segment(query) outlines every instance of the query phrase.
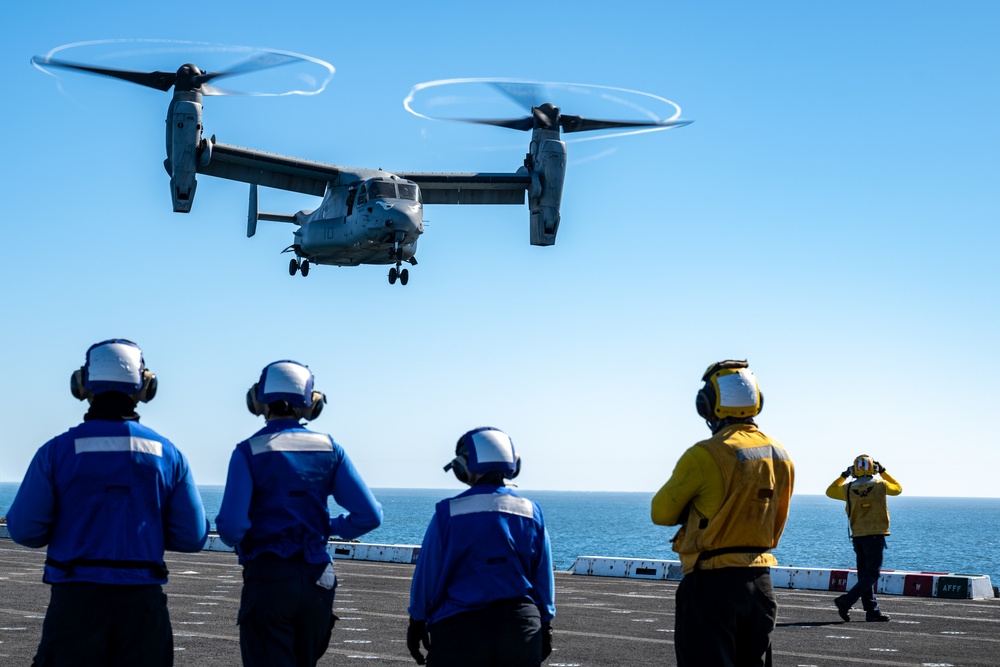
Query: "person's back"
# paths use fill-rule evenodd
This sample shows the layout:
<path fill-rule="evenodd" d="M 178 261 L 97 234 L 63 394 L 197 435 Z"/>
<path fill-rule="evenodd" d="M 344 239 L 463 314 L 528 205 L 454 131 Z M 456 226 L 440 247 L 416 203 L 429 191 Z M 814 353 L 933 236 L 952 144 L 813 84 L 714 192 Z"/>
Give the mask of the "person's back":
<path fill-rule="evenodd" d="M 745 361 L 727 360 L 711 365 L 701 378 L 704 384 L 696 397 L 696 410 L 712 431 L 712 437 L 687 449 L 679 459 L 671 476 L 651 501 L 651 520 L 658 525 L 681 525 L 671 542 L 679 555 L 684 575 L 676 595 L 675 652 L 679 667 L 761 667 L 771 665 L 771 636 L 778 612 L 768 569 L 778 563 L 770 551 L 777 545 L 787 519 L 794 481 L 794 466 L 782 445 L 759 430 L 754 420 L 764 404 L 756 379 Z"/>
<path fill-rule="evenodd" d="M 249 438 L 239 443 L 231 456 L 224 497 L 216 523 L 222 541 L 234 547 L 244 568 L 244 585 L 237 621 L 240 627 L 240 645 L 243 664 L 271 667 L 315 665 L 328 647 L 334 623 L 333 605 L 337 583 L 327 546 L 330 535 L 351 540 L 379 526 L 382 516 L 381 508 L 344 451 L 329 435 L 312 431 L 300 425 L 299 419 L 311 420 L 318 417 L 326 400 L 324 394 L 313 390 L 313 375 L 306 366 L 288 360 L 269 364 L 247 394 L 247 405 L 252 414 L 265 417 L 266 425 Z M 331 519 L 326 500 L 330 497 L 348 512 Z"/>
<path fill-rule="evenodd" d="M 253 481 L 254 496 L 249 507 L 249 527 L 239 541 L 241 561 L 245 563 L 260 553 L 269 552 L 284 557 L 300 552 L 310 561 L 328 563 L 326 530 L 316 531 L 317 526 L 328 527 L 330 519 L 327 500 L 336 488 L 335 477 L 345 458 L 344 450 L 327 435 L 306 429 L 294 418 L 277 418 L 268 421 L 265 427 L 237 446 L 237 450 L 247 461 Z M 223 514 L 223 531 L 228 528 Z"/>
<path fill-rule="evenodd" d="M 185 458 L 170 441 L 139 422 L 135 403 L 152 399 L 157 387 L 155 376 L 145 368 L 139 348 L 129 341 L 111 340 L 90 347 L 85 366 L 73 374 L 73 396 L 92 401 L 84 422 L 46 443 L 37 452 L 7 516 L 8 529 L 13 540 L 30 547 L 48 546 L 43 580 L 54 586 L 36 661 L 45 665 L 49 659 L 59 664 L 173 664 L 172 636 L 162 586 L 168 580 L 163 558 L 165 549 L 186 552 L 200 551 L 206 539 L 208 527 L 201 500 Z"/>
<path fill-rule="evenodd" d="M 507 486 L 486 482 L 475 486 L 453 498 L 436 503 L 435 516 L 440 539 L 448 547 L 441 555 L 441 559 L 435 566 L 448 573 L 447 586 L 431 615 L 436 621 L 458 612 L 485 607 L 498 599 L 520 599 L 539 595 L 534 590 L 540 573 L 547 578 L 550 573 L 540 563 L 546 556 L 544 523 L 539 506 Z"/>
<path fill-rule="evenodd" d="M 508 436 L 497 429 L 486 427 L 467 432 L 456 444 L 456 457 L 446 467 L 471 488 L 457 496 L 438 502 L 425 534 L 411 586 L 407 640 L 409 651 L 419 665 L 425 662 L 419 646 L 431 647 L 425 661 L 433 667 L 475 666 L 531 667 L 539 665 L 551 650 L 551 622 L 555 614 L 553 577 L 550 545 L 540 507 L 504 484 L 518 473 L 521 463 Z"/>
<path fill-rule="evenodd" d="M 785 463 L 788 459 L 783 447 L 752 424 L 735 423 L 721 428 L 709 439 L 697 443 L 695 447 L 706 451 L 719 472 L 721 497 L 716 509 L 711 501 L 692 505 L 688 519 L 674 541 L 674 549 L 678 552 L 685 574 L 697 568 L 705 570 L 733 567 L 769 567 L 778 563 L 769 551 L 776 547 L 787 519 L 792 487 L 793 468 Z M 696 448 L 690 455 L 697 456 L 701 453 Z"/>

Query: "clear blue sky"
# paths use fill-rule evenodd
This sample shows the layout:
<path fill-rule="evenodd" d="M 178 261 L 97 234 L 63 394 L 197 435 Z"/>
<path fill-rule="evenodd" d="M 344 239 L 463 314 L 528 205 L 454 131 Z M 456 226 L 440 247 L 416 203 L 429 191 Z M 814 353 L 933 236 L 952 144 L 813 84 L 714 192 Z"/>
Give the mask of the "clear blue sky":
<path fill-rule="evenodd" d="M 141 410 L 144 420 L 186 451 L 200 484 L 222 484 L 232 447 L 261 425 L 244 407 L 244 393 L 269 361 L 288 357 L 310 365 L 331 402 L 316 424 L 342 442 L 372 487 L 456 487 L 441 469 L 462 431 L 486 423 L 509 431 L 523 457 L 522 489 L 657 490 L 684 449 L 708 434 L 692 405 L 703 368 L 719 358 L 748 358 L 767 399 L 759 424 L 787 446 L 797 464 L 799 493 L 819 494 L 856 454 L 871 453 L 914 495 L 995 496 L 1000 450 L 992 433 L 997 381 L 1000 191 L 1000 5 L 993 2 L 639 2 L 570 11 L 555 3 L 425 3 L 263 2 L 252 0 L 154 10 L 132 3 L 5 3 L 0 11 L 0 70 L 6 91 L 0 125 L 3 252 L 0 480 L 20 480 L 37 446 L 78 421 L 85 407 L 70 397 L 67 381 L 91 343 L 114 336 L 137 340 L 161 382 L 159 397 Z M 201 177 L 192 214 L 172 214 L 163 159 L 163 121 L 170 95 L 84 75 L 63 74 L 61 86 L 29 65 L 29 57 L 70 42 L 114 38 L 190 40 L 294 50 L 331 62 L 338 70 L 325 93 L 315 97 L 206 98 L 205 129 L 227 143 L 342 165 L 405 171 L 513 171 L 522 163 L 528 136 L 496 128 L 435 123 L 406 114 L 401 101 L 418 82 L 457 77 L 503 77 L 591 83 L 647 91 L 674 100 L 695 123 L 683 129 L 572 145 L 557 246 L 529 246 L 527 207 L 426 207 L 427 226 L 408 287 L 388 286 L 383 267 L 317 267 L 307 279 L 287 275 L 288 226 L 261 222 L 256 238 L 245 239 L 246 185 Z M 291 212 L 317 205 L 314 198 L 262 189 L 261 209 Z"/>

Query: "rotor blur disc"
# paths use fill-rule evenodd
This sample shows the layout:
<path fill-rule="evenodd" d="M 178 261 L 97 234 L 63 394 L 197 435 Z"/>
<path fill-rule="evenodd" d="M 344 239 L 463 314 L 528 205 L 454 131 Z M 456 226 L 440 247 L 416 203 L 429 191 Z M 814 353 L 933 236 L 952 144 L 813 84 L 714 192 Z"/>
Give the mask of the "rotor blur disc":
<path fill-rule="evenodd" d="M 116 78 L 167 91 L 174 81 L 173 73 L 186 63 L 196 64 L 203 74 L 199 91 L 206 95 L 259 96 L 314 95 L 323 91 L 335 72 L 332 65 L 320 59 L 292 52 L 252 47 L 169 40 L 127 39 L 108 39 L 74 43 L 56 47 L 43 56 L 32 58 L 32 65 L 54 77 L 56 71 L 73 70 Z M 214 81 L 226 78 L 226 88 L 219 87 Z"/>
<path fill-rule="evenodd" d="M 464 78 L 426 82 L 415 85 L 404 100 L 406 110 L 421 118 L 490 125 L 523 130 L 558 121 L 564 132 L 599 130 L 604 133 L 587 139 L 595 139 L 658 131 L 686 125 L 690 122 L 680 119 L 681 109 L 675 102 L 654 94 L 622 88 L 589 84 L 524 81 L 512 79 L 482 78 Z M 544 111 L 554 107 L 555 113 Z"/>

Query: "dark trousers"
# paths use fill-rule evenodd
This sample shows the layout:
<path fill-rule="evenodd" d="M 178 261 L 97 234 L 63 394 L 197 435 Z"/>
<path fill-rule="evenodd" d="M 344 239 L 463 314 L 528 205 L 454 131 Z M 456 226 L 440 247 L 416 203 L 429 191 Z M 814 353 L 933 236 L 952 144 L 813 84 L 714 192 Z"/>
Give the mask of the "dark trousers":
<path fill-rule="evenodd" d="M 856 555 L 856 562 L 858 582 L 841 598 L 850 603 L 848 607 L 860 599 L 865 612 L 876 612 L 880 610 L 875 594 L 875 589 L 880 575 L 886 543 L 885 536 L 863 536 L 852 538 L 853 545 Z"/>
<path fill-rule="evenodd" d="M 173 638 L 167 606 L 167 598 L 160 585 L 117 585 L 86 583 L 60 583 L 51 586 L 50 602 L 43 623 L 41 640 L 32 664 L 36 667 L 168 667 L 174 664 Z"/>
<path fill-rule="evenodd" d="M 307 563 L 300 558 L 283 558 L 263 553 L 245 565 L 243 574 L 244 582 L 237 622 L 240 629 L 240 647 L 244 667 L 313 667 L 328 648 L 335 619 L 333 608 L 336 585 L 331 589 L 322 588 L 316 584 L 327 565 Z"/>
<path fill-rule="evenodd" d="M 776 622 L 777 605 L 768 568 L 724 568 L 716 570 L 695 571 L 683 577 L 676 594 L 675 647 L 678 667 L 770 667 L 772 663 L 770 637 Z"/>
<path fill-rule="evenodd" d="M 537 606 L 530 601 L 512 600 L 502 600 L 483 609 L 457 614 L 434 623 L 429 630 L 430 647 L 427 659 L 427 667 L 539 667 L 541 663 L 542 644 L 540 615 Z"/>

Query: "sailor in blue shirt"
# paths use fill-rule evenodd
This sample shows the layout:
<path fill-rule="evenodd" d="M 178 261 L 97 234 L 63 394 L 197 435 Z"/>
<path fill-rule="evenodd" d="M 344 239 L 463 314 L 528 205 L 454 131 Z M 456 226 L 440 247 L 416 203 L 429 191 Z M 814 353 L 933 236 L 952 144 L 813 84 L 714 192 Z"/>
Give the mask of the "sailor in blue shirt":
<path fill-rule="evenodd" d="M 336 618 L 333 613 L 336 580 L 327 546 L 330 535 L 350 541 L 380 526 L 383 510 L 340 445 L 329 436 L 301 427 L 299 419 L 312 420 L 319 416 L 327 398 L 313 388 L 314 378 L 307 366 L 286 359 L 268 365 L 246 395 L 249 412 L 266 418 L 266 427 L 236 446 L 231 458 L 224 495 L 216 525 L 222 541 L 235 548 L 243 568 L 244 583 L 238 617 L 243 665 L 265 667 L 314 666 L 328 647 Z M 326 500 L 331 496 L 347 513 L 331 518 Z"/>
<path fill-rule="evenodd" d="M 426 664 L 437 667 L 493 667 L 537 667 L 551 652 L 552 629 L 550 624 L 555 614 L 553 573 L 550 544 L 539 505 L 515 493 L 504 481 L 516 477 L 521 465 L 510 438 L 497 428 L 485 427 L 466 432 L 456 443 L 456 457 L 444 468 L 453 470 L 458 479 L 472 488 L 453 498 L 439 502 L 425 534 L 411 585 L 407 647 L 418 664 L 425 664 L 420 647 L 429 648 Z"/>
<path fill-rule="evenodd" d="M 184 455 L 168 440 L 139 422 L 135 406 L 156 396 L 157 377 L 145 367 L 141 349 L 129 340 L 113 339 L 89 347 L 85 365 L 71 376 L 71 392 L 78 399 L 91 401 L 83 423 L 44 444 L 35 455 L 7 515 L 9 534 L 16 542 L 34 548 L 48 546 L 43 580 L 53 586 L 34 665 L 172 665 L 174 654 L 170 621 L 162 585 L 168 580 L 163 551 L 198 552 L 204 545 L 208 530 L 204 507 Z"/>

